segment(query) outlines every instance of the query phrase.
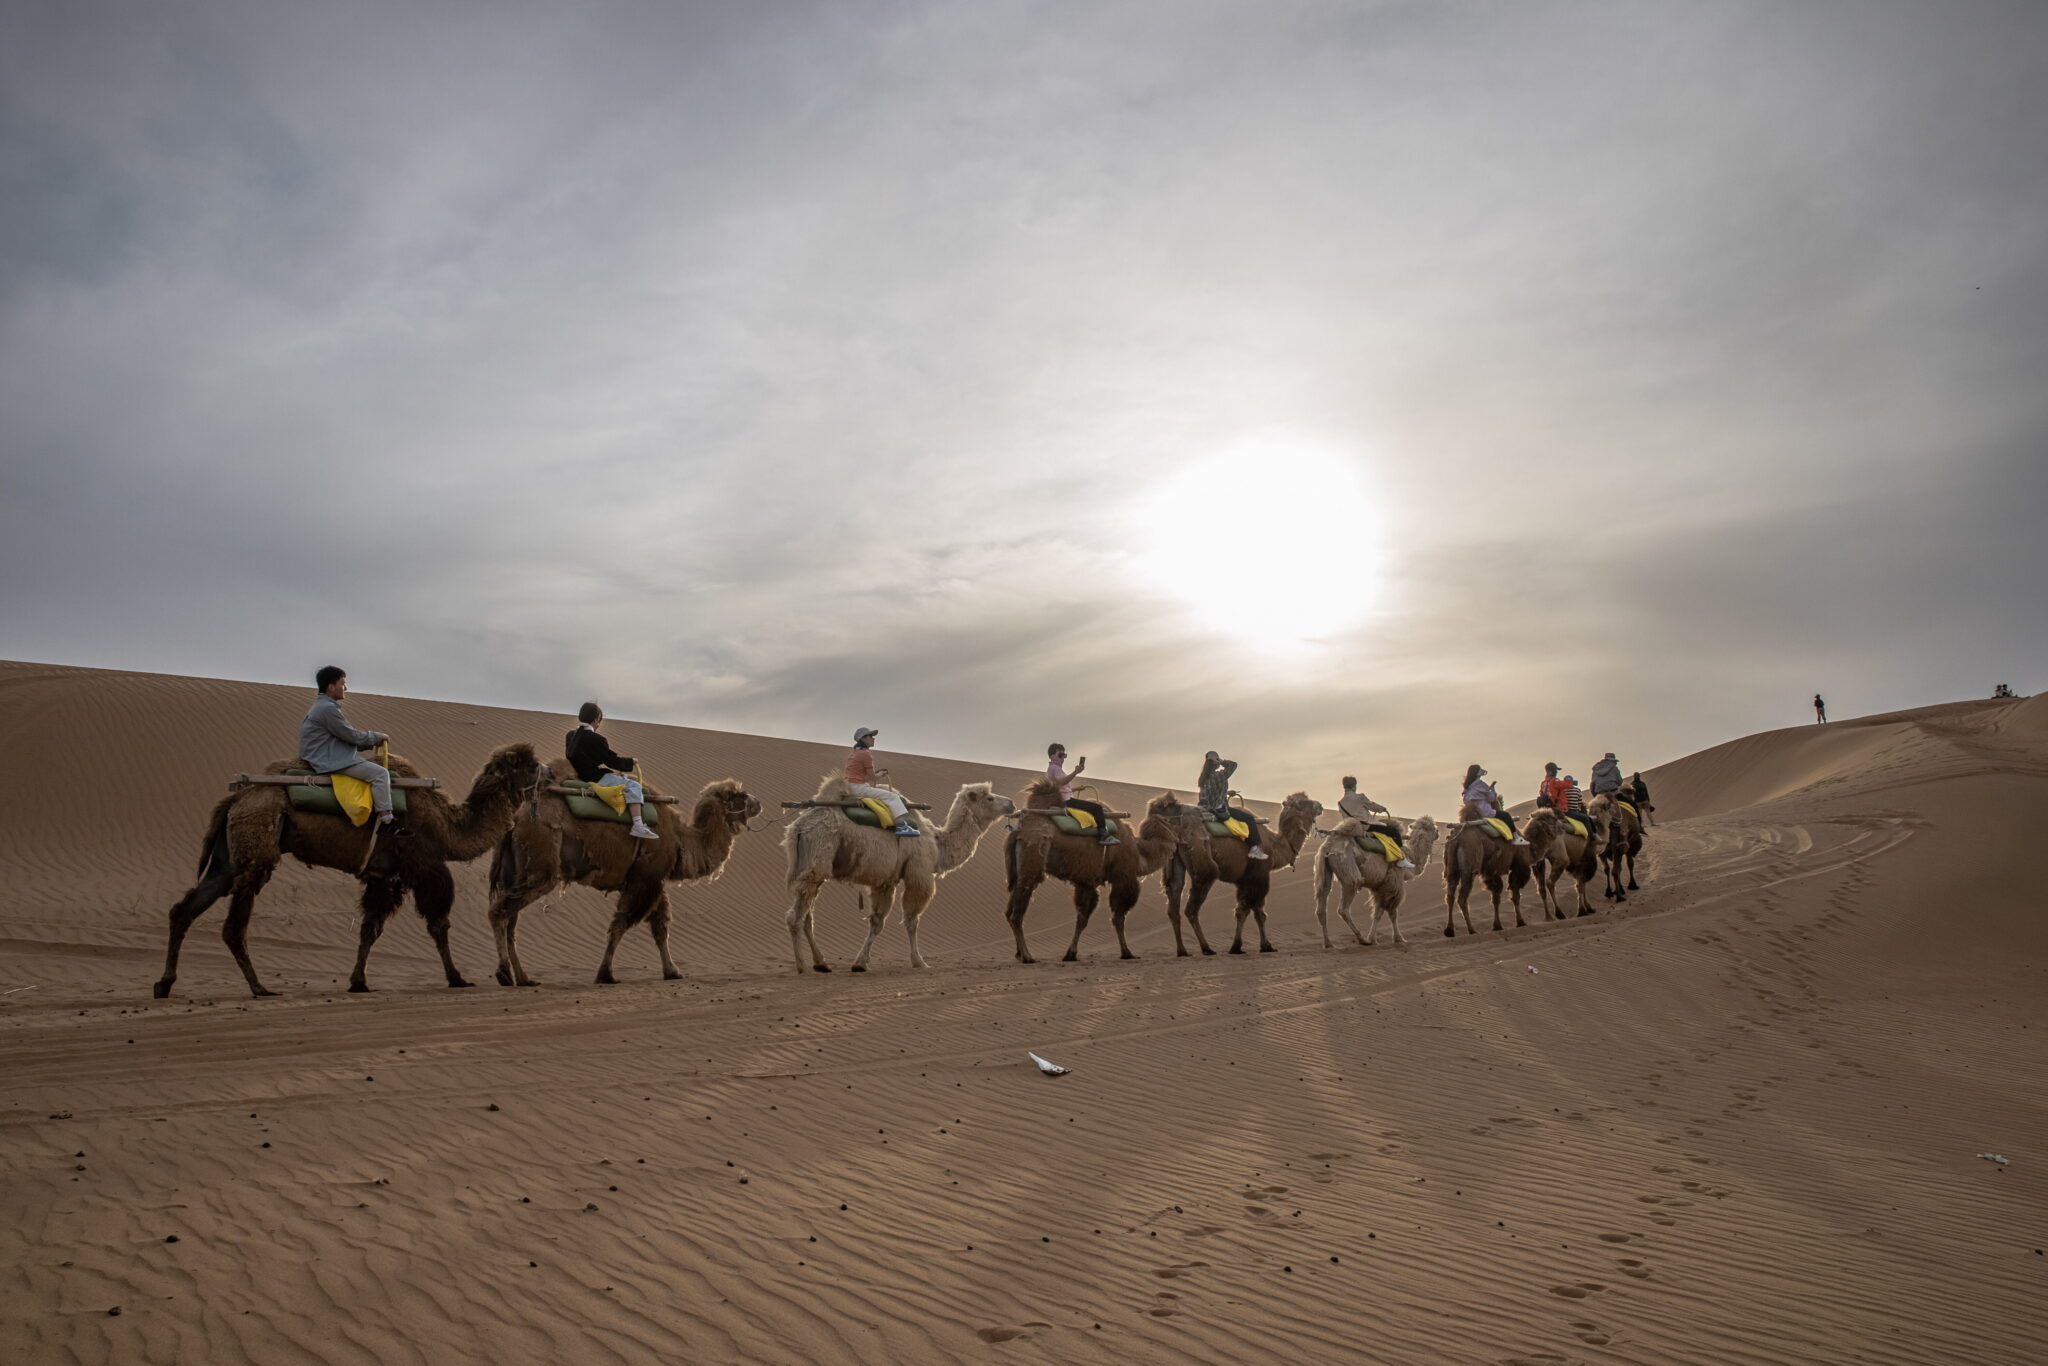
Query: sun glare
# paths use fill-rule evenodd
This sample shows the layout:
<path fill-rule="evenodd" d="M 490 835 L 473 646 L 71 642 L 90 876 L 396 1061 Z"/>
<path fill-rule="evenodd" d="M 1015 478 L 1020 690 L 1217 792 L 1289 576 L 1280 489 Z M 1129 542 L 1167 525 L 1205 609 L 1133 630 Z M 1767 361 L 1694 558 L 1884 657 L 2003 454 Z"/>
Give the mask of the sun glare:
<path fill-rule="evenodd" d="M 1142 529 L 1136 567 L 1145 581 L 1183 600 L 1200 624 L 1221 633 L 1291 645 L 1327 637 L 1357 623 L 1375 604 L 1377 520 L 1356 464 L 1339 453 L 1299 442 L 1266 440 L 1236 446 L 1192 463 L 1140 498 L 1134 510 Z"/>

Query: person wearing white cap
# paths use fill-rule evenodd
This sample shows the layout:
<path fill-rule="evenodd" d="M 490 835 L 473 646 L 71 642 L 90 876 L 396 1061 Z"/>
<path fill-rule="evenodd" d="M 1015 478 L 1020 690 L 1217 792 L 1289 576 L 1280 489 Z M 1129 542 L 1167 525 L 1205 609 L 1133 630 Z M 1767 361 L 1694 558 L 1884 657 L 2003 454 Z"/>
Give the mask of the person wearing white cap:
<path fill-rule="evenodd" d="M 1529 842 L 1518 834 L 1514 819 L 1504 806 L 1494 785 L 1485 781 L 1487 770 L 1475 763 L 1468 767 L 1462 790 L 1462 801 L 1474 809 L 1480 817 L 1502 819 L 1513 834 L 1513 843 L 1526 846 Z"/>
<path fill-rule="evenodd" d="M 908 820 L 908 808 L 900 795 L 891 789 L 874 785 L 875 764 L 872 745 L 879 732 L 870 727 L 860 727 L 854 733 L 854 746 L 845 763 L 844 777 L 854 797 L 879 801 L 889 810 L 896 822 L 892 832 L 899 837 L 917 837 L 922 833 Z"/>

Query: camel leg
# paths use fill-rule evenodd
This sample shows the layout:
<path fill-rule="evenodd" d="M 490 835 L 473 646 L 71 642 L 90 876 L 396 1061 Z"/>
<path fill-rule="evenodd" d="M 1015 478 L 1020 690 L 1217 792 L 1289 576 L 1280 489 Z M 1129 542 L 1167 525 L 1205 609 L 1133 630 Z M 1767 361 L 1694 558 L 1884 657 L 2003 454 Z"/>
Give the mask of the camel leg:
<path fill-rule="evenodd" d="M 921 916 L 935 895 L 936 886 L 906 886 L 903 905 L 904 921 L 909 950 L 911 966 L 916 969 L 926 969 L 928 964 L 921 954 L 918 944 L 918 930 Z"/>
<path fill-rule="evenodd" d="M 1099 891 L 1094 884 L 1078 882 L 1074 884 L 1075 927 L 1072 940 L 1062 960 L 1066 962 L 1078 961 L 1078 949 L 1083 930 L 1091 917 L 1099 901 Z"/>
<path fill-rule="evenodd" d="M 449 930 L 455 891 L 453 880 L 445 866 L 431 865 L 416 876 L 412 890 L 416 908 L 422 916 L 440 957 L 449 988 L 466 988 L 471 986 L 454 964 L 449 943 Z"/>
<path fill-rule="evenodd" d="M 820 973 L 832 971 L 818 951 L 813 928 L 813 906 L 823 887 L 823 881 L 806 879 L 792 884 L 792 902 L 786 917 L 796 968 L 800 973 L 805 970 L 804 943 L 808 940 L 811 959 L 809 966 Z"/>
<path fill-rule="evenodd" d="M 1503 930 L 1500 917 L 1501 901 L 1504 890 L 1504 879 L 1497 875 L 1487 877 L 1481 874 L 1491 898 L 1493 911 L 1493 921 L 1492 928 L 1495 933 Z"/>
<path fill-rule="evenodd" d="M 1176 942 L 1176 955 L 1183 957 L 1190 955 L 1183 938 L 1182 927 L 1183 918 L 1182 899 L 1187 877 L 1187 870 L 1178 852 L 1168 857 L 1163 873 L 1163 878 L 1168 904 L 1168 914 Z"/>
<path fill-rule="evenodd" d="M 1528 880 L 1528 874 L 1522 871 L 1519 881 L 1517 875 L 1518 870 L 1512 870 L 1507 880 L 1507 888 L 1511 901 L 1517 929 L 1525 927 L 1526 923 L 1520 908 L 1520 897 L 1522 888 Z"/>
<path fill-rule="evenodd" d="M 1216 952 L 1207 940 L 1199 920 L 1199 911 L 1214 881 L 1213 877 L 1204 878 L 1201 874 L 1193 874 L 1191 880 L 1184 915 L 1189 926 L 1193 931 L 1202 954 L 1213 957 Z"/>
<path fill-rule="evenodd" d="M 1334 875 L 1326 857 L 1319 855 L 1317 862 L 1315 912 L 1325 949 L 1334 948 L 1328 929 L 1327 902 Z M 1348 913 L 1348 898 L 1343 910 Z M 1355 936 L 1356 929 L 1353 923 L 1352 928 Z M 1350 921 L 1347 913 L 1345 919 Z"/>
<path fill-rule="evenodd" d="M 265 997 L 278 994 L 262 986 L 247 951 L 246 936 L 256 897 L 275 869 L 273 864 L 243 870 L 236 878 L 227 918 L 222 931 L 224 941 L 236 960 L 254 997 Z"/>
<path fill-rule="evenodd" d="M 366 979 L 366 964 L 372 948 L 379 938 L 390 917 L 403 903 L 406 888 L 394 878 L 372 877 L 364 880 L 360 906 L 361 910 L 358 954 L 348 990 L 354 994 L 371 991 Z"/>
<path fill-rule="evenodd" d="M 1038 884 L 1038 879 L 1034 877 L 1020 880 L 1011 892 L 1006 910 L 1006 919 L 1013 931 L 1017 961 L 1026 965 L 1036 961 L 1029 952 L 1023 928 L 1025 915 L 1028 910 L 1031 898 Z"/>
<path fill-rule="evenodd" d="M 665 887 L 658 887 L 654 902 L 648 913 L 646 922 L 659 956 L 664 980 L 679 980 L 683 975 L 670 955 L 669 934 L 671 922 L 671 910 L 667 892 Z"/>
<path fill-rule="evenodd" d="M 1372 945 L 1376 933 L 1379 910 L 1376 893 L 1374 897 L 1374 911 L 1369 934 L 1362 934 L 1358 931 L 1352 909 L 1358 889 L 1347 882 L 1344 887 L 1339 906 L 1339 915 L 1353 934 L 1355 942 L 1363 947 Z M 1325 934 L 1325 947 L 1331 947 L 1326 929 Z"/>
<path fill-rule="evenodd" d="M 1627 877 L 1626 889 L 1631 891 L 1640 890 L 1636 877 L 1635 866 L 1635 853 L 1633 849 L 1626 853 Z"/>
<path fill-rule="evenodd" d="M 609 927 L 607 945 L 594 980 L 599 984 L 616 984 L 614 973 L 614 958 L 618 947 L 627 932 L 646 918 L 663 890 L 658 882 L 651 885 L 636 882 L 628 884 L 618 892 L 618 905 Z"/>
<path fill-rule="evenodd" d="M 1262 888 L 1257 900 L 1248 907 L 1249 911 L 1255 922 L 1260 942 L 1260 953 L 1270 953 L 1278 951 L 1268 937 L 1268 918 L 1263 904 L 1264 896 Z M 1238 917 L 1240 933 L 1244 922 L 1245 909 L 1241 908 Z M 1240 887 L 1240 897 L 1241 903 L 1247 894 L 1244 889 Z"/>
<path fill-rule="evenodd" d="M 1375 901 L 1374 929 L 1376 933 L 1377 918 L 1383 905 L 1392 930 L 1392 937 L 1394 945 L 1403 945 L 1407 942 L 1400 932 L 1398 921 L 1398 912 L 1405 899 L 1405 881 L 1393 889 L 1383 904 L 1376 894 Z"/>
<path fill-rule="evenodd" d="M 1110 906 L 1113 928 L 1119 944 L 1121 959 L 1130 960 L 1139 957 L 1129 947 L 1126 935 L 1127 916 L 1139 899 L 1140 887 L 1136 878 L 1127 878 L 1112 883 L 1110 889 Z"/>
<path fill-rule="evenodd" d="M 851 967 L 851 971 L 865 973 L 871 952 L 893 906 L 896 893 L 896 885 L 890 884 L 872 890 L 868 934 Z"/>
<path fill-rule="evenodd" d="M 169 915 L 169 932 L 163 976 L 154 984 L 153 993 L 156 999 L 167 998 L 176 979 L 178 961 L 182 942 L 194 922 L 233 887 L 235 879 L 222 859 L 212 864 L 202 878 L 172 909 Z"/>
<path fill-rule="evenodd" d="M 537 983 L 525 973 L 516 953 L 516 934 L 519 915 L 522 908 L 546 893 L 554 883 L 547 882 L 536 888 L 500 888 L 494 891 L 488 914 L 498 954 L 498 962 L 495 975 L 497 981 L 504 986 L 534 987 Z"/>

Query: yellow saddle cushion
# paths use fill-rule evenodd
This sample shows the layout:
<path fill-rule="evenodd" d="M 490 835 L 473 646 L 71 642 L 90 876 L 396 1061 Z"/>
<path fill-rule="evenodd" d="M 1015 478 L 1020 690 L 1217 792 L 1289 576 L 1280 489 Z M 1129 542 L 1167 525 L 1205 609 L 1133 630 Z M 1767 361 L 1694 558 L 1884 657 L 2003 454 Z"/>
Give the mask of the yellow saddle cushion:
<path fill-rule="evenodd" d="M 1629 802 L 1617 799 L 1618 805 L 1624 810 L 1628 812 L 1630 816 L 1640 821 L 1640 814 L 1636 806 Z"/>
<path fill-rule="evenodd" d="M 875 816 L 880 825 L 885 828 L 893 828 L 896 822 L 886 805 L 878 799 L 864 797 L 860 799 L 862 805 Z"/>
<path fill-rule="evenodd" d="M 1590 829 L 1583 819 L 1575 816 L 1565 815 L 1563 820 L 1568 830 L 1577 837 L 1584 839 L 1590 837 Z"/>
<path fill-rule="evenodd" d="M 588 787 L 588 795 L 609 807 L 615 815 L 625 816 L 627 805 L 624 785 L 604 786 L 593 784 Z"/>
<path fill-rule="evenodd" d="M 1232 818 L 1222 822 L 1227 831 L 1233 836 L 1239 839 L 1248 839 L 1250 834 L 1250 828 L 1248 823 L 1240 819 Z"/>
<path fill-rule="evenodd" d="M 1496 837 L 1505 840 L 1512 840 L 1513 832 L 1505 821 L 1496 817 L 1492 818 L 1482 818 L 1483 824 L 1487 826 Z"/>
<path fill-rule="evenodd" d="M 1368 839 L 1376 842 L 1378 847 L 1377 852 L 1381 852 L 1389 863 L 1398 863 L 1404 856 L 1398 844 L 1389 836 L 1381 831 L 1374 830 L 1359 838 L 1363 844 Z"/>
<path fill-rule="evenodd" d="M 359 827 L 369 819 L 373 809 L 373 789 L 369 783 L 346 775 L 337 773 L 331 776 L 332 789 L 337 802 L 352 825 Z"/>
<path fill-rule="evenodd" d="M 1083 831 L 1096 828 L 1097 823 L 1091 812 L 1073 807 L 1065 807 L 1065 813 Z"/>

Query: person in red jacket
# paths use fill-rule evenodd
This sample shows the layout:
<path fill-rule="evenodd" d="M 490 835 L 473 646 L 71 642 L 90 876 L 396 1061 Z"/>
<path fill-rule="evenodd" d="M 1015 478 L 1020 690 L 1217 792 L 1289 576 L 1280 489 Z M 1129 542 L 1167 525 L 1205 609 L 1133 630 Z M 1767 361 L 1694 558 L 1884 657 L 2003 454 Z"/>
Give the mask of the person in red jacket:
<path fill-rule="evenodd" d="M 1545 778 L 1539 783 L 1538 805 L 1549 807 L 1561 813 L 1566 810 L 1566 795 L 1570 785 L 1567 780 L 1559 776 L 1559 765 L 1553 762 L 1545 764 Z"/>

